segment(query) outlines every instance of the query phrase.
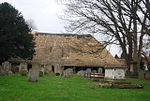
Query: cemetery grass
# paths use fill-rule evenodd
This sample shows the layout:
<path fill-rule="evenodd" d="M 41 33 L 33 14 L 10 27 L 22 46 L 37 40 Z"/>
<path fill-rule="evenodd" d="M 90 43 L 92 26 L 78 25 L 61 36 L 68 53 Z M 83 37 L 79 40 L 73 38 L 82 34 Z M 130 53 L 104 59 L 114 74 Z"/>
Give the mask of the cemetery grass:
<path fill-rule="evenodd" d="M 27 77 L 18 75 L 14 75 L 10 76 L 0 76 L 0 101 L 150 101 L 150 81 L 146 80 L 127 79 L 130 81 L 132 81 L 140 84 L 144 84 L 145 88 L 146 89 L 114 89 L 100 88 L 94 85 L 92 81 L 82 78 L 75 76 L 73 78 L 53 77 L 49 77 L 45 76 L 39 78 L 39 82 L 35 83 L 29 82 L 27 81 Z"/>

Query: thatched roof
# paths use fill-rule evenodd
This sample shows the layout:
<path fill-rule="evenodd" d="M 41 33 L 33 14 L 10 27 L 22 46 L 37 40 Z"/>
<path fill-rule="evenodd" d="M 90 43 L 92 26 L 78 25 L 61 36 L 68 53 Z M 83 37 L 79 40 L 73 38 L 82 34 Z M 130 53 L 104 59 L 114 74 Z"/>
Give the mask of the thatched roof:
<path fill-rule="evenodd" d="M 69 34 L 56 34 L 38 33 L 34 33 L 36 45 L 36 54 L 33 59 L 33 61 L 38 61 L 43 64 L 61 64 L 64 66 L 86 66 L 111 67 L 122 67 L 123 65 L 116 60 L 106 49 L 103 49 L 103 47 L 93 36 L 89 35 L 85 35 Z"/>
<path fill-rule="evenodd" d="M 127 64 L 125 59 L 117 59 L 118 62 L 122 64 L 122 66 L 127 67 Z"/>

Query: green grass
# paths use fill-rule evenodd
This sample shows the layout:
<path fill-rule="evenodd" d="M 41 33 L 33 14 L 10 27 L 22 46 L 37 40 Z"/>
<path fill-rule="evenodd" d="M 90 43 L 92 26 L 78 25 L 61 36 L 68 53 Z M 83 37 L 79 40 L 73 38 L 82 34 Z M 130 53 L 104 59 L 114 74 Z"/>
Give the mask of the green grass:
<path fill-rule="evenodd" d="M 80 78 L 76 76 L 72 78 L 54 77 L 42 77 L 40 78 L 38 83 L 34 83 L 30 82 L 27 81 L 27 77 L 23 77 L 18 75 L 14 75 L 10 76 L 0 76 L 0 101 L 150 101 L 150 81 L 140 81 L 133 79 L 127 79 L 134 82 L 143 83 L 147 89 L 114 89 L 100 88 L 95 86 L 92 82 L 92 81 L 84 79 L 85 78 Z"/>
<path fill-rule="evenodd" d="M 137 84 L 144 85 L 145 90 L 146 89 L 150 89 L 150 80 L 142 80 L 130 78 L 127 78 L 127 80 L 133 83 Z"/>

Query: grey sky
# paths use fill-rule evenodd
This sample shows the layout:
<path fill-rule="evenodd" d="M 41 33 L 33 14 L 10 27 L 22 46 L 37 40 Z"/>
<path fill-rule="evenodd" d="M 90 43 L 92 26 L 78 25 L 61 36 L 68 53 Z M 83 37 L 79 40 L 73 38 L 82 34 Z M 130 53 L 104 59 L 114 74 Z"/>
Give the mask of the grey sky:
<path fill-rule="evenodd" d="M 61 33 L 65 31 L 63 25 L 62 21 L 58 18 L 58 14 L 59 16 L 62 10 L 61 6 L 56 3 L 56 0 L 0 0 L 0 3 L 5 2 L 7 2 L 11 4 L 12 5 L 21 12 L 26 20 L 32 19 L 33 20 L 36 27 L 37 27 L 37 31 L 42 32 L 57 33 Z"/>

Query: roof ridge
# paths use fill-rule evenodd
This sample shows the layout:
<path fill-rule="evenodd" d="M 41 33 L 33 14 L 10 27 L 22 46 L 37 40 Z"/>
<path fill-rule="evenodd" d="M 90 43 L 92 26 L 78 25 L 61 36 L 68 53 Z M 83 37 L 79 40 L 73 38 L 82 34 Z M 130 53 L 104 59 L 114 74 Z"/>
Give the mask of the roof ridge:
<path fill-rule="evenodd" d="M 52 33 L 40 32 L 31 32 L 32 34 L 39 35 L 39 34 L 42 35 L 60 35 L 73 36 L 83 36 L 94 37 L 90 34 L 78 34 L 66 33 Z"/>

